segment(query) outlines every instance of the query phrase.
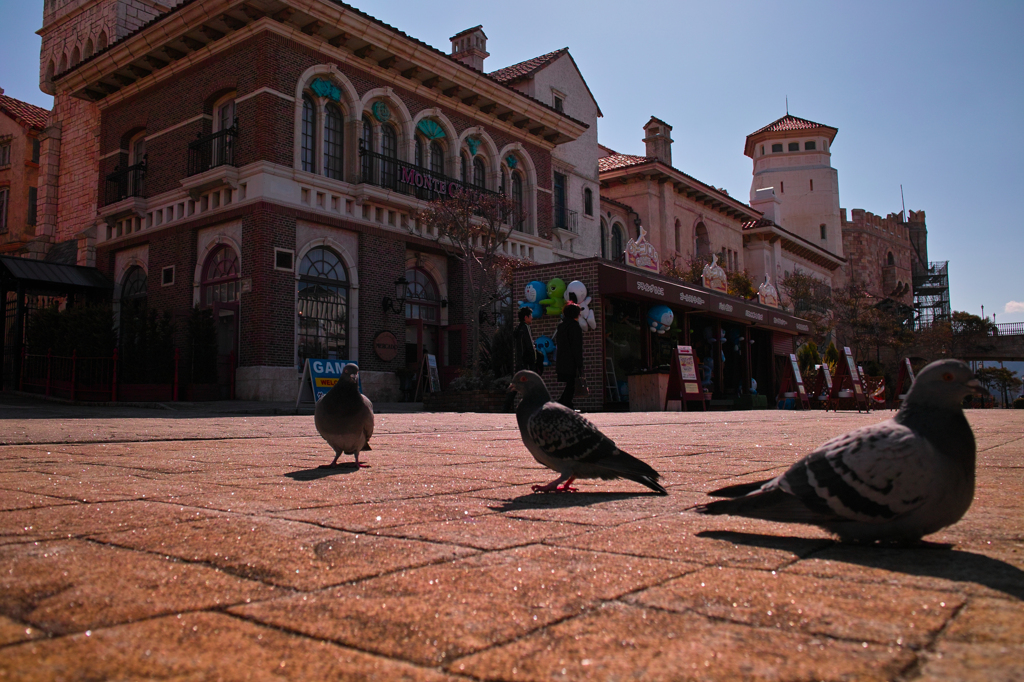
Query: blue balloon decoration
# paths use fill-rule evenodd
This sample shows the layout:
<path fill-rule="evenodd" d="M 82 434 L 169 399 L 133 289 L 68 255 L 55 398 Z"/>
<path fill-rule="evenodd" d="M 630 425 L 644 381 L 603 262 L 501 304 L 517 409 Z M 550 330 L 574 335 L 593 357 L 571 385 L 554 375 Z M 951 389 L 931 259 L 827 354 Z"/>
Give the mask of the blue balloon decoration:
<path fill-rule="evenodd" d="M 671 326 L 674 320 L 674 313 L 668 306 L 662 305 L 652 306 L 648 311 L 647 318 L 649 327 L 651 331 L 660 334 L 664 334 Z"/>

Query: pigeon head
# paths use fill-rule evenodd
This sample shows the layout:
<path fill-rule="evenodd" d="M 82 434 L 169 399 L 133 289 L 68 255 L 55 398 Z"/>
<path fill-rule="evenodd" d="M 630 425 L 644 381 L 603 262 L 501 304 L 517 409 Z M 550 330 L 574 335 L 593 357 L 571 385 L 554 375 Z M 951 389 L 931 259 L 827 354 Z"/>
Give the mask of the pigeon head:
<path fill-rule="evenodd" d="M 958 407 L 967 395 L 983 392 L 982 386 L 966 363 L 955 359 L 946 359 L 929 363 L 917 376 L 908 393 L 905 405 L 928 405 L 938 407 Z"/>
<path fill-rule="evenodd" d="M 358 381 L 358 377 L 359 369 L 357 365 L 353 363 L 349 363 L 344 368 L 339 380 L 341 382 L 351 384 L 356 384 Z"/>
<path fill-rule="evenodd" d="M 550 400 L 550 394 L 541 377 L 535 372 L 528 370 L 520 370 L 513 377 L 508 390 L 520 392 L 524 398 L 534 397 L 540 399 L 546 402 Z"/>

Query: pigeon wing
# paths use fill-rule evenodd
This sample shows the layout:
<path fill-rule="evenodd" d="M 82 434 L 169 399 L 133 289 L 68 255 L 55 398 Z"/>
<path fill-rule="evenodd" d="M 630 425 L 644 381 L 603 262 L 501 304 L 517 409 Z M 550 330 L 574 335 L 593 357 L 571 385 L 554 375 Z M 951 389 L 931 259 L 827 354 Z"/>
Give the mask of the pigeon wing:
<path fill-rule="evenodd" d="M 575 412 L 557 403 L 549 402 L 530 416 L 526 426 L 528 435 L 543 452 L 554 459 L 567 460 L 589 463 L 597 463 L 604 457 L 613 454 L 616 450 L 616 445 L 590 422 Z"/>
<path fill-rule="evenodd" d="M 927 462 L 934 457 L 934 450 L 928 442 L 908 428 L 892 421 L 888 421 L 856 430 L 827 442 L 793 466 L 777 480 L 774 486 L 796 497 L 816 512 L 869 523 L 889 522 L 907 514 L 925 504 L 933 476 Z"/>

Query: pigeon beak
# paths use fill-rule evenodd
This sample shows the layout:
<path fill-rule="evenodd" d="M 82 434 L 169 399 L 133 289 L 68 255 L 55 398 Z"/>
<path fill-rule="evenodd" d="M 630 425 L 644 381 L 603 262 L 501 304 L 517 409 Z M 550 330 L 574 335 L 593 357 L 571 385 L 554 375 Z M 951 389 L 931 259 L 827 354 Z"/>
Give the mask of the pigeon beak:
<path fill-rule="evenodd" d="M 980 395 L 984 394 L 984 390 L 979 380 L 975 378 L 973 378 L 966 382 L 966 386 L 970 388 L 973 393 Z"/>
<path fill-rule="evenodd" d="M 514 384 L 510 383 L 507 389 L 507 392 L 512 392 L 516 390 Z"/>

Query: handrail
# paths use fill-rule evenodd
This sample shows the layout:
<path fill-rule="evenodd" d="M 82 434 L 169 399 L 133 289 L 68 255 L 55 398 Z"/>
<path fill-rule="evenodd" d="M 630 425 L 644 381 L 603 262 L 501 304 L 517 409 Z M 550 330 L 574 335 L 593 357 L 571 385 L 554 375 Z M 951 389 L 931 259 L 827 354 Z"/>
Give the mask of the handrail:
<path fill-rule="evenodd" d="M 206 135 L 199 134 L 197 139 L 188 144 L 188 164 L 187 173 L 190 177 L 224 165 L 235 166 L 235 148 L 239 130 L 237 117 L 233 125 L 229 128 Z"/>
<path fill-rule="evenodd" d="M 143 185 L 148 164 L 145 155 L 141 162 L 122 168 L 117 168 L 111 173 L 106 176 L 105 206 L 131 197 L 143 196 Z"/>
<path fill-rule="evenodd" d="M 388 189 L 424 200 L 429 201 L 456 193 L 451 190 L 466 191 L 489 195 L 499 195 L 499 193 L 451 178 L 445 175 L 375 152 L 360 149 L 361 182 Z"/>

